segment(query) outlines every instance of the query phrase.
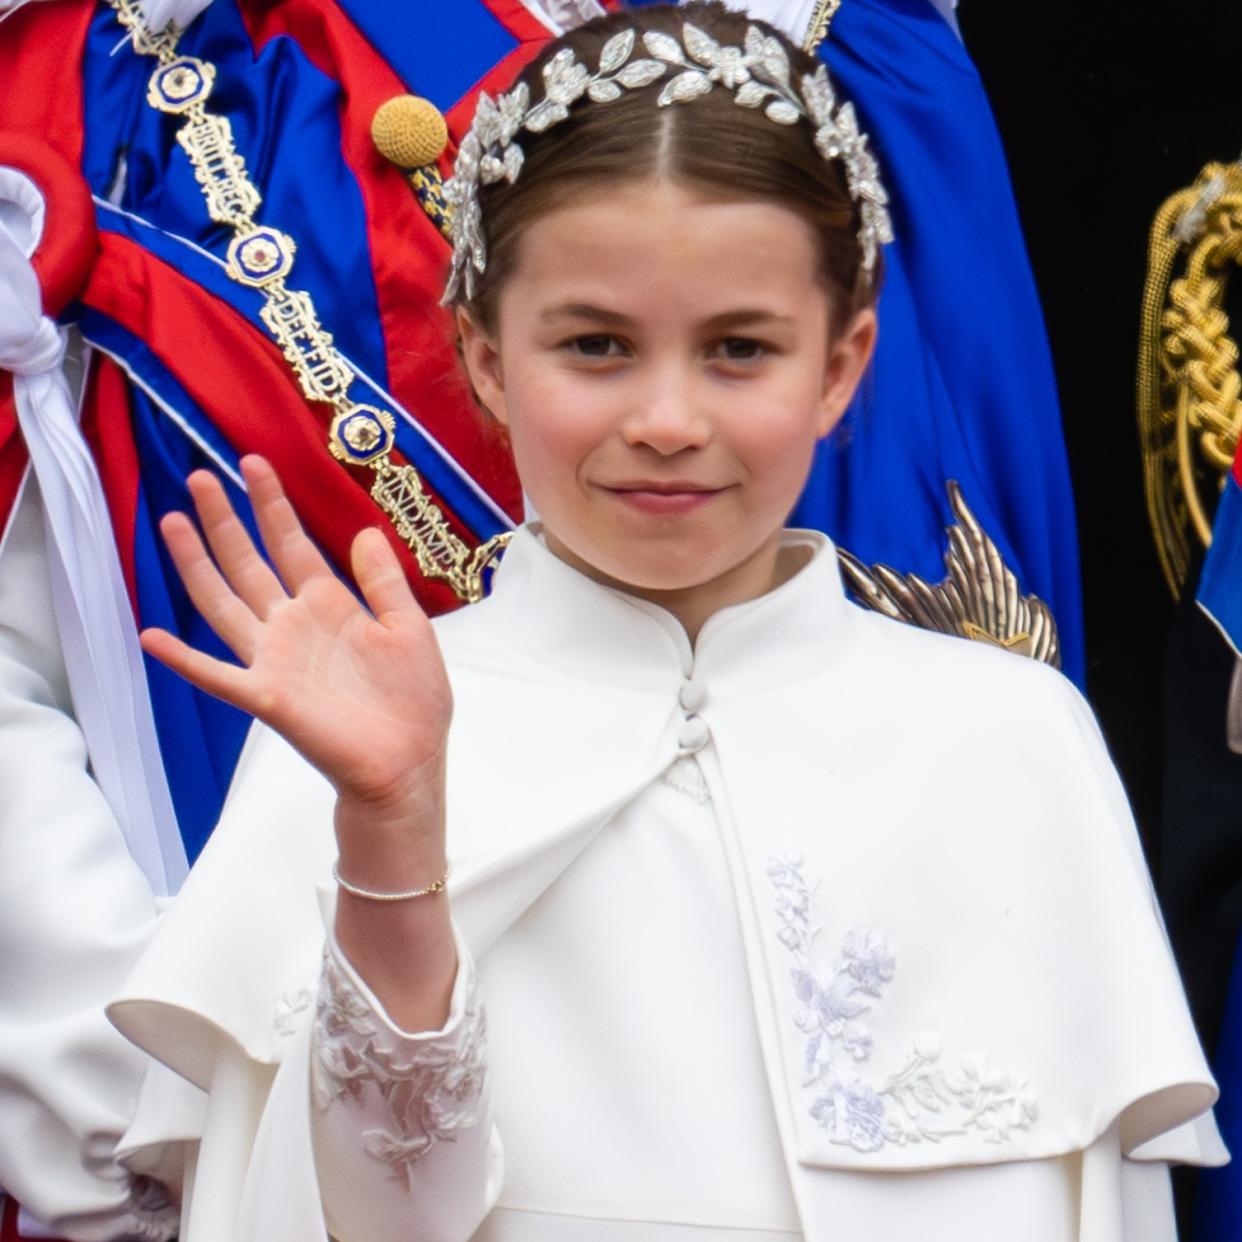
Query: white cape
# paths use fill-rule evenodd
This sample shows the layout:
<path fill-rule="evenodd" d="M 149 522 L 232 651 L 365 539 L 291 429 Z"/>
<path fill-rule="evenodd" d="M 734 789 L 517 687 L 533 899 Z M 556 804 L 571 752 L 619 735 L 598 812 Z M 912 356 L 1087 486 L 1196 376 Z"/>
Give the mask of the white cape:
<path fill-rule="evenodd" d="M 675 760 L 687 717 L 678 697 L 688 678 L 698 685 L 712 746 L 700 756 L 729 821 L 726 835 L 766 1071 L 805 1236 L 831 1237 L 834 1223 L 817 1172 L 923 1170 L 1054 1157 L 1085 1150 L 1116 1125 L 1126 1157 L 1216 1163 L 1226 1158 L 1209 1112 L 1216 1093 L 1184 1001 L 1124 796 L 1089 710 L 1059 673 L 1009 653 L 910 629 L 854 607 L 844 598 L 830 543 L 810 533 L 793 537 L 818 549 L 811 565 L 759 603 L 718 613 L 693 650 L 660 610 L 593 584 L 549 555 L 528 527 L 516 535 L 488 601 L 436 623 L 457 699 L 448 774 L 454 917 L 477 960 L 569 866 L 605 823 Z M 306 1096 L 305 1048 L 324 935 L 317 894 L 330 888 L 332 790 L 283 741 L 261 728 L 253 737 L 223 820 L 110 1016 L 129 1037 L 212 1096 L 203 1153 L 215 1152 L 209 1189 L 200 1155 L 195 1195 L 235 1205 L 245 1180 L 243 1223 L 219 1234 L 231 1240 L 323 1237 L 307 1135 L 260 1129 L 268 1095 Z M 814 1015 L 846 968 L 869 975 L 874 1056 L 826 1094 L 815 1071 L 835 1035 Z M 139 1114 L 133 1144 L 183 1137 L 194 1118 L 168 1102 Z"/>

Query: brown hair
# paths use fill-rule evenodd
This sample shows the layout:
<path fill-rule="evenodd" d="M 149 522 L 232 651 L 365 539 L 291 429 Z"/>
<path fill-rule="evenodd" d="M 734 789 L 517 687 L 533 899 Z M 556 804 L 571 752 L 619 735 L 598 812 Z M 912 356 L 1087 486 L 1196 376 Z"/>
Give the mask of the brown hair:
<path fill-rule="evenodd" d="M 691 102 L 656 108 L 659 85 L 625 91 L 615 102 L 574 104 L 569 119 L 540 134 L 520 133 L 525 162 L 515 182 L 480 186 L 479 195 L 488 258 L 473 298 L 456 297 L 486 330 L 494 327 L 497 295 L 514 267 L 519 239 L 528 224 L 576 191 L 626 180 L 666 178 L 722 198 L 776 201 L 808 222 L 819 244 L 820 275 L 840 322 L 874 302 L 880 270 L 865 272 L 858 237 L 859 213 L 849 194 L 841 161 L 826 161 L 816 149 L 810 124 L 781 125 L 766 118 L 761 110 L 737 106 L 731 89 L 715 89 Z M 788 55 L 794 81 L 816 70 L 818 62 L 772 27 L 709 0 L 679 5 L 660 5 L 625 11 L 590 21 L 552 42 L 521 74 L 536 102 L 543 94 L 542 68 L 561 48 L 572 48 L 578 61 L 594 68 L 606 39 L 622 30 L 662 31 L 680 38 L 682 26 L 689 21 L 725 45 L 742 46 L 748 26 L 755 25 L 780 39 Z"/>

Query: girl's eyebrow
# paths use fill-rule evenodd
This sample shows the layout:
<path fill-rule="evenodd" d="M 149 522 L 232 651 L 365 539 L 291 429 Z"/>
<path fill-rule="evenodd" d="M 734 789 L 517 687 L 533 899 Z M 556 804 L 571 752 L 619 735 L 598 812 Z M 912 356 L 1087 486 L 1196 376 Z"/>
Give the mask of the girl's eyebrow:
<path fill-rule="evenodd" d="M 583 319 L 619 327 L 630 326 L 635 322 L 632 318 L 624 314 L 588 303 L 563 303 L 542 312 L 540 318 L 545 321 L 560 319 Z"/>
<path fill-rule="evenodd" d="M 709 331 L 718 331 L 761 324 L 768 325 L 792 324 L 796 322 L 795 317 L 762 308 L 739 308 L 718 314 L 704 321 L 702 327 Z M 592 304 L 575 302 L 562 304 L 543 311 L 540 318 L 545 321 L 561 319 L 581 319 L 616 327 L 632 327 L 636 320 L 625 314 Z"/>
<path fill-rule="evenodd" d="M 771 326 L 776 325 L 793 324 L 797 322 L 795 317 L 764 308 L 741 308 L 716 315 L 705 321 L 703 327 L 709 330 L 715 331 L 759 325 Z"/>

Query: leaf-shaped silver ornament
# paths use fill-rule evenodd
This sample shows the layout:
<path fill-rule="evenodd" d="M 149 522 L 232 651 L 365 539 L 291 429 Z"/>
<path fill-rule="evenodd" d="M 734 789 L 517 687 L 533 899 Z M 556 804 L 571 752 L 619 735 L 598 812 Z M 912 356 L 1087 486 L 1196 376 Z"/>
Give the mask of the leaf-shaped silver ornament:
<path fill-rule="evenodd" d="M 858 124 L 852 101 L 847 101 L 837 110 L 836 121 L 841 137 L 841 145 L 847 153 L 858 144 L 862 137 Z"/>
<path fill-rule="evenodd" d="M 673 37 L 659 31 L 649 31 L 644 33 L 643 38 L 644 45 L 652 55 L 659 59 L 673 64 L 686 65 L 687 63 L 680 44 Z"/>
<path fill-rule="evenodd" d="M 454 167 L 454 175 L 445 185 L 445 192 L 449 194 L 449 186 L 456 183 L 459 193 L 477 178 L 478 166 L 481 150 L 477 137 L 472 130 L 463 138 Z"/>
<path fill-rule="evenodd" d="M 687 22 L 683 27 L 683 32 L 685 47 L 695 61 L 704 66 L 710 68 L 714 66 L 720 47 L 716 40 L 699 28 Z"/>
<path fill-rule="evenodd" d="M 834 121 L 830 121 L 817 130 L 814 139 L 816 147 L 824 159 L 831 161 L 839 158 L 841 154 L 841 148 L 839 140 L 839 132 Z"/>
<path fill-rule="evenodd" d="M 759 106 L 773 92 L 773 88 L 752 80 L 743 84 L 735 93 L 735 102 L 743 107 L 754 108 Z"/>
<path fill-rule="evenodd" d="M 764 74 L 770 81 L 788 90 L 790 86 L 789 78 L 790 70 L 788 59 L 784 48 L 776 38 L 768 37 L 764 39 L 761 62 Z"/>
<path fill-rule="evenodd" d="M 865 137 L 860 136 L 851 154 L 852 164 L 851 174 L 853 181 L 852 188 L 858 198 L 867 199 L 881 205 L 887 202 L 887 195 L 879 181 L 879 174 L 876 162 L 865 144 Z"/>
<path fill-rule="evenodd" d="M 569 111 L 563 106 L 550 100 L 546 99 L 535 106 L 527 115 L 525 122 L 525 127 L 532 132 L 542 132 L 552 125 L 567 119 Z"/>
<path fill-rule="evenodd" d="M 594 102 L 610 102 L 620 98 L 623 93 L 622 87 L 612 80 L 594 80 L 588 87 L 588 95 Z"/>
<path fill-rule="evenodd" d="M 664 75 L 668 67 L 660 61 L 648 59 L 640 59 L 627 64 L 617 76 L 617 80 L 625 87 L 631 89 L 645 87 Z"/>
<path fill-rule="evenodd" d="M 578 63 L 573 63 L 548 81 L 546 93 L 547 98 L 558 104 L 567 105 L 574 103 L 585 93 L 590 77 L 585 67 Z"/>
<path fill-rule="evenodd" d="M 526 82 L 521 82 L 510 91 L 500 96 L 498 102 L 501 124 L 501 142 L 509 143 L 515 134 L 521 129 L 525 115 L 529 107 L 529 87 Z"/>
<path fill-rule="evenodd" d="M 792 125 L 797 123 L 801 115 L 798 109 L 791 103 L 783 99 L 777 99 L 769 103 L 764 112 L 767 118 L 779 124 Z"/>
<path fill-rule="evenodd" d="M 738 88 L 749 80 L 751 76 L 744 55 L 740 49 L 733 47 L 722 47 L 717 50 L 710 76 L 726 88 L 732 90 Z"/>
<path fill-rule="evenodd" d="M 663 107 L 675 103 L 686 102 L 709 92 L 713 86 L 709 77 L 697 70 L 689 70 L 680 74 L 665 84 L 657 100 L 657 105 Z"/>
<path fill-rule="evenodd" d="M 862 251 L 862 265 L 865 271 L 873 270 L 877 255 L 878 248 L 874 223 L 868 219 L 865 206 L 862 213 L 863 225 L 859 232 L 859 241 Z"/>
<path fill-rule="evenodd" d="M 829 122 L 836 103 L 835 96 L 824 65 L 820 64 L 815 73 L 803 76 L 801 94 L 812 123 L 817 128 Z"/>
<path fill-rule="evenodd" d="M 481 215 L 476 198 L 473 194 L 455 209 L 451 225 L 454 239 L 453 274 L 445 293 L 445 298 L 451 298 L 464 282 L 467 297 L 473 297 L 474 291 L 473 269 L 483 272 L 486 262 L 486 249 L 482 234 Z"/>
<path fill-rule="evenodd" d="M 519 174 L 524 162 L 524 153 L 519 145 L 511 144 L 504 149 L 502 160 L 504 168 L 504 174 L 507 181 L 512 184 Z"/>
<path fill-rule="evenodd" d="M 688 101 L 711 92 L 715 83 L 732 92 L 738 105 L 762 110 L 773 123 L 793 126 L 803 117 L 810 119 L 817 148 L 825 158 L 842 162 L 852 199 L 860 205 L 859 239 L 866 269 L 872 270 L 879 245 L 892 240 L 892 226 L 878 169 L 850 102 L 837 107 L 836 96 L 824 65 L 799 80 L 800 91 L 791 87 L 789 58 L 783 44 L 757 26 L 747 26 L 743 49 L 722 43 L 689 22 L 682 26 L 681 40 L 661 31 L 647 31 L 640 42 L 650 57 L 631 60 L 639 41 L 633 28 L 610 37 L 600 50 L 598 70 L 593 74 L 564 47 L 543 67 L 544 97 L 530 108 L 530 89 L 523 83 L 495 99 L 481 95 L 472 127 L 461 143 L 452 178 L 444 186 L 445 200 L 454 208 L 450 227 L 455 249 L 445 300 L 449 300 L 461 285 L 472 298 L 475 271 L 484 271 L 486 255 L 478 196 L 479 186 L 503 179 L 513 183 L 523 167 L 524 152 L 514 139 L 522 127 L 537 134 L 569 118 L 571 106 L 585 95 L 600 103 L 620 99 L 624 90 L 641 88 L 666 78 L 657 101 L 660 107 Z"/>
<path fill-rule="evenodd" d="M 633 50 L 637 32 L 632 28 L 611 37 L 604 45 L 601 51 L 598 72 L 602 74 L 611 74 L 627 61 Z"/>
<path fill-rule="evenodd" d="M 543 68 L 542 73 L 545 80 L 551 80 L 563 75 L 575 62 L 575 54 L 572 49 L 562 47 Z"/>
<path fill-rule="evenodd" d="M 481 93 L 478 98 L 471 131 L 476 134 L 481 147 L 485 149 L 499 141 L 501 126 L 500 115 L 495 101 L 486 93 Z"/>

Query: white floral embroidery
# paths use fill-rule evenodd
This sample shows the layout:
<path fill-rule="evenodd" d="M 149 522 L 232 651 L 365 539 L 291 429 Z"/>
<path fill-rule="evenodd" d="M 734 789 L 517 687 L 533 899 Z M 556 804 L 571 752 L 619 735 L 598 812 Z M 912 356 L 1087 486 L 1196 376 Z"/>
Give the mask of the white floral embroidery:
<path fill-rule="evenodd" d="M 293 1034 L 297 1027 L 298 1016 L 308 1008 L 313 998 L 313 992 L 309 989 L 304 988 L 287 994 L 278 1001 L 273 1021 L 274 1030 L 279 1037 L 286 1038 Z"/>
<path fill-rule="evenodd" d="M 894 976 L 896 960 L 884 937 L 873 931 L 851 930 L 844 940 L 840 962 L 829 972 L 813 970 L 810 953 L 819 929 L 812 920 L 813 888 L 804 881 L 801 856 L 772 857 L 766 870 L 774 887 L 779 939 L 795 959 L 790 973 L 795 999 L 794 1022 L 805 1037 L 801 1084 L 815 1094 L 808 1111 L 831 1141 L 864 1152 L 878 1151 L 887 1144 L 937 1142 L 975 1130 L 986 1142 L 1005 1143 L 1015 1130 L 1028 1130 L 1037 1115 L 1037 1093 L 1020 1078 L 995 1070 L 981 1057 L 965 1057 L 956 1073 L 939 1068 L 940 1036 L 930 1032 L 913 1039 L 905 1063 L 878 1088 L 860 1076 L 855 1067 L 870 1060 L 874 1039 L 861 1019 Z"/>
<path fill-rule="evenodd" d="M 323 1109 L 343 1097 L 360 1105 L 369 1086 L 378 1092 L 393 1126 L 364 1131 L 364 1148 L 409 1184 L 412 1166 L 440 1141 L 454 1141 L 460 1132 L 480 1124 L 480 1105 L 486 1073 L 486 1016 L 473 978 L 466 996 L 465 1012 L 457 1031 L 443 1039 L 405 1041 L 388 1030 L 328 947 L 325 954 L 317 1011 L 317 1029 L 311 1076 L 317 1105 Z"/>
<path fill-rule="evenodd" d="M 685 755 L 677 758 L 665 771 L 661 779 L 663 783 L 685 795 L 697 804 L 704 805 L 711 801 L 711 794 L 699 763 L 693 755 Z"/>

